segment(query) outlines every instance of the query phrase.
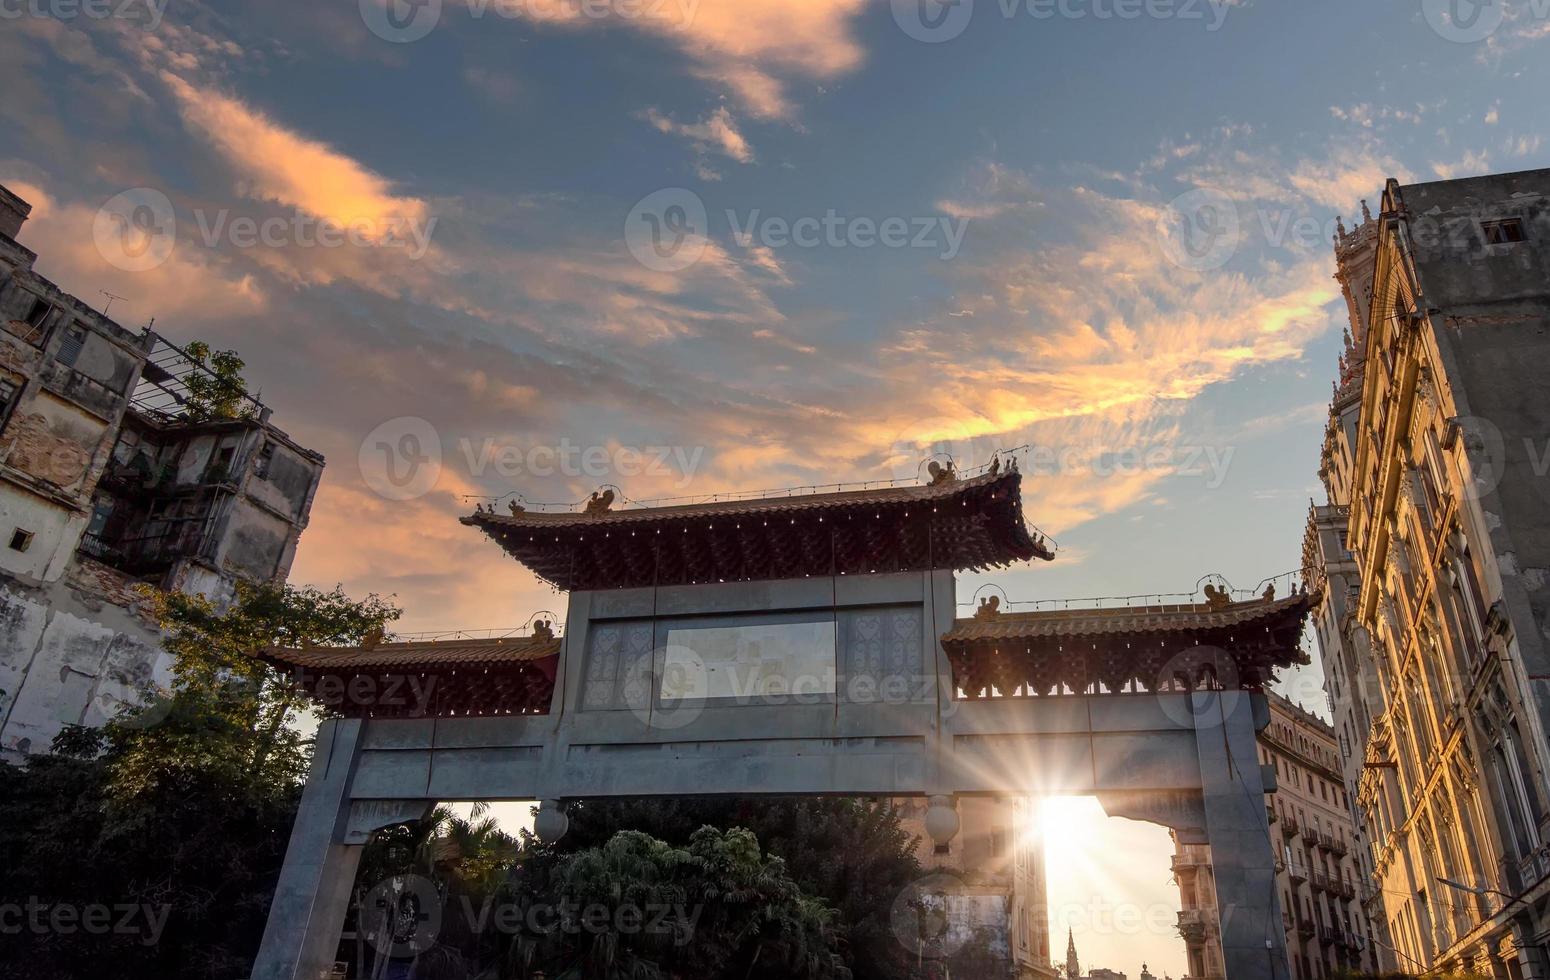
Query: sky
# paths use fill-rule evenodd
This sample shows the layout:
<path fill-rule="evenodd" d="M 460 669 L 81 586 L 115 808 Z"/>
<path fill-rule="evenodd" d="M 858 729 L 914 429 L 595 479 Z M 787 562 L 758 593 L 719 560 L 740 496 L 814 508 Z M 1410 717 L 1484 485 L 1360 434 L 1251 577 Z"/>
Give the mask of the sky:
<path fill-rule="evenodd" d="M 991 582 L 1016 601 L 1189 592 L 1211 572 L 1243 590 L 1296 567 L 1344 320 L 1328 239 L 1393 177 L 1405 182 L 1545 167 L 1550 0 L 961 0 L 330 0 L 270 2 L 7 0 L 0 2 L 0 180 L 35 205 L 21 240 L 39 253 L 38 269 L 91 304 L 108 300 L 121 324 L 237 350 L 279 425 L 330 460 L 292 580 L 397 597 L 404 631 L 516 627 L 562 600 L 458 520 L 482 496 L 570 504 L 611 483 L 629 500 L 916 476 L 927 453 L 946 450 L 963 469 L 1023 445 L 1025 512 L 1060 545 L 1056 562 L 960 580 L 961 602 Z M 1178 941 L 1156 936 L 1152 967 L 1183 972 Z M 1314 708 L 1323 701 L 1312 670 L 1289 693 Z M 1161 855 L 1148 896 L 1170 894 Z"/>

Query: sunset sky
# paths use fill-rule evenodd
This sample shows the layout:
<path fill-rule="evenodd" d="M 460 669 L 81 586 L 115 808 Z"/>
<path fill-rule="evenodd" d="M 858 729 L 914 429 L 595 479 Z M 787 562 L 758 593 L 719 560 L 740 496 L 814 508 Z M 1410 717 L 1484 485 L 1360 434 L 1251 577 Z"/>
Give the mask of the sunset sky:
<path fill-rule="evenodd" d="M 1025 510 L 1061 547 L 1055 563 L 961 582 L 960 601 L 991 580 L 1015 600 L 1190 591 L 1210 571 L 1243 588 L 1296 567 L 1343 321 L 1328 236 L 1391 176 L 1408 181 L 1545 167 L 1550 4 L 1521 0 L 1449 14 L 1445 0 L 1155 0 L 1120 18 L 1113 0 L 971 0 L 921 16 L 916 0 L 592 0 L 431 0 L 389 11 L 374 0 L 251 3 L 132 0 L 122 18 L 6 16 L 0 27 L 0 180 L 36 206 L 20 240 L 39 253 L 38 269 L 92 304 L 111 291 L 120 323 L 239 351 L 278 424 L 330 461 L 292 579 L 397 596 L 405 630 L 511 627 L 561 600 L 458 520 L 478 493 L 571 503 L 610 483 L 633 499 L 913 476 L 924 452 L 945 446 L 967 468 L 1000 447 L 1036 445 L 1056 464 L 1026 468 Z M 1086 960 L 1118 969 L 1182 972 L 1182 943 L 1154 936 L 1088 938 Z M 164 199 L 142 233 L 170 235 L 149 269 L 102 236 L 118 200 L 141 206 Z M 1109 839 L 1110 881 L 1146 862 L 1130 901 L 1175 901 L 1164 852 L 1130 855 L 1128 829 Z M 439 465 L 403 491 L 382 473 L 384 446 L 426 455 L 440 442 Z M 318 223 L 352 226 L 350 243 L 318 246 Z M 1202 251 L 1198 234 L 1233 222 L 1227 248 Z M 652 227 L 691 251 L 653 254 Z M 275 221 L 262 242 L 243 235 L 242 219 Z M 877 241 L 890 218 L 908 240 Z M 1305 685 L 1290 693 L 1312 707 L 1323 697 Z"/>

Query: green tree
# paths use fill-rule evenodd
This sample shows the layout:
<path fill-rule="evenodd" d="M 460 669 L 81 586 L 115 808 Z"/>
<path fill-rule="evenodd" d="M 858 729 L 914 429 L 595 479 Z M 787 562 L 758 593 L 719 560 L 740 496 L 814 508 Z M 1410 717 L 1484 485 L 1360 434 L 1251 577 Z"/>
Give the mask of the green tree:
<path fill-rule="evenodd" d="M 155 605 L 176 663 L 173 685 L 98 730 L 68 729 L 55 741 L 53 753 L 32 757 L 24 768 L 0 764 L 0 901 L 44 909 L 45 928 L 0 935 L 0 976 L 8 978 L 197 978 L 245 976 L 256 950 L 288 838 L 308 759 L 306 739 L 294 726 L 301 699 L 251 658 L 252 652 L 269 643 L 349 642 L 384 627 L 399 611 L 373 596 L 357 604 L 341 593 L 267 585 L 244 588 L 224 611 L 199 597 L 157 596 Z M 107 933 L 60 927 L 47 918 L 53 909 L 83 910 L 113 906 Z M 116 931 L 121 915 L 133 907 L 126 931 Z"/>
<path fill-rule="evenodd" d="M 527 868 L 515 897 L 525 914 L 536 903 L 557 911 L 555 928 L 516 939 L 505 976 L 528 976 L 533 969 L 563 980 L 643 980 L 647 978 L 736 976 L 756 980 L 835 980 L 851 977 L 838 950 L 841 942 L 834 909 L 819 898 L 805 894 L 789 874 L 783 859 L 764 853 L 753 833 L 742 827 L 724 831 L 707 826 L 692 832 L 686 846 L 675 846 L 639 831 L 621 831 L 599 846 L 585 848 L 560 857 L 544 875 Z"/>
<path fill-rule="evenodd" d="M 915 856 L 916 839 L 902 828 L 898 811 L 888 801 L 828 798 L 790 798 L 786 799 L 703 799 L 583 800 L 569 805 L 570 829 L 557 848 L 562 853 L 599 846 L 621 829 L 635 829 L 682 847 L 700 826 L 744 827 L 752 831 L 767 853 L 784 858 L 789 873 L 805 893 L 822 899 L 838 912 L 834 926 L 843 940 L 842 951 L 848 966 L 859 980 L 910 977 L 913 963 L 893 933 L 890 918 L 895 898 L 922 873 Z"/>
<path fill-rule="evenodd" d="M 214 351 L 204 341 L 193 341 L 183 349 L 197 367 L 182 378 L 187 392 L 183 406 L 182 419 L 193 422 L 250 417 L 252 406 L 242 373 L 245 363 L 234 350 Z"/>

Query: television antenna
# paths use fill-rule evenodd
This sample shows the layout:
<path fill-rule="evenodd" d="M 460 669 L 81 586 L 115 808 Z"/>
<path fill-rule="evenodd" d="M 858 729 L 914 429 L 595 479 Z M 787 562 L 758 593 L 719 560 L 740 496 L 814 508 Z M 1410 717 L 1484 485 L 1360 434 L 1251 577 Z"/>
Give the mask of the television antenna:
<path fill-rule="evenodd" d="M 102 312 L 104 316 L 107 316 L 113 300 L 127 300 L 127 297 L 120 296 L 112 293 L 106 290 L 100 290 L 98 291 L 108 298 Z"/>

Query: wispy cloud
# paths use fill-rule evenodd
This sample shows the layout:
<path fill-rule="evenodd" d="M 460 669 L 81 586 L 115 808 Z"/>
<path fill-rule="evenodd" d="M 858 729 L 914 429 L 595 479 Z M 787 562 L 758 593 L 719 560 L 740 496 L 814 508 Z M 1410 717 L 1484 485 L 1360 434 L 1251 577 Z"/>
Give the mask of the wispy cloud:
<path fill-rule="evenodd" d="M 752 148 L 738 128 L 736 120 L 726 107 L 722 106 L 698 122 L 692 123 L 679 122 L 655 107 L 645 110 L 641 116 L 661 133 L 680 136 L 690 141 L 700 154 L 713 151 L 744 164 L 753 162 L 755 158 Z"/>
<path fill-rule="evenodd" d="M 218 91 L 200 87 L 170 72 L 162 72 L 161 79 L 175 98 L 185 123 L 208 140 L 242 182 L 244 191 L 251 197 L 274 201 L 345 226 L 363 226 L 385 231 L 406 221 L 424 221 L 429 214 L 425 201 L 396 193 L 390 181 L 320 141 L 300 135 L 234 97 Z"/>

